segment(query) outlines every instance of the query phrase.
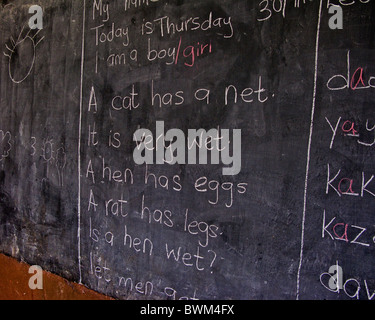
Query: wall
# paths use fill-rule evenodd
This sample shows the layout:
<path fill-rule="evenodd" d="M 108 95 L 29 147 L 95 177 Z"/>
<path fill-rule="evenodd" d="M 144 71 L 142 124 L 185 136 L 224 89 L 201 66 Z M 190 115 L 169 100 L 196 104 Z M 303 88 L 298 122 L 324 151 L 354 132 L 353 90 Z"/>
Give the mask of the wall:
<path fill-rule="evenodd" d="M 3 300 L 109 300 L 111 298 L 96 292 L 74 282 L 70 282 L 63 278 L 43 270 L 43 289 L 30 290 L 28 283 L 30 278 L 34 275 L 28 273 L 30 265 L 17 261 L 17 260 L 4 255 L 0 254 L 0 299 Z"/>

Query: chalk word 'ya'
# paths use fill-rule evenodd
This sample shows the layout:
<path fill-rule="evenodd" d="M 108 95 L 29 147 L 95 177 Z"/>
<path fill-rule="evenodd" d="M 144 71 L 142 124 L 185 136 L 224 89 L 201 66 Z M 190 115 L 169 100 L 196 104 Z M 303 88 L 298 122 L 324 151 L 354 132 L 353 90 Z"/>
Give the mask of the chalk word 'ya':
<path fill-rule="evenodd" d="M 155 140 L 153 134 L 150 130 L 142 128 L 137 130 L 133 135 L 133 139 L 136 143 L 133 154 L 133 158 L 136 164 L 154 164 L 154 150 L 156 155 L 156 164 L 186 164 L 186 142 L 187 144 L 187 164 L 197 164 L 197 158 L 198 156 L 198 164 L 207 164 L 207 154 L 209 150 L 211 154 L 211 164 L 220 164 L 220 158 L 222 163 L 232 167 L 226 167 L 222 169 L 223 175 L 237 175 L 241 169 L 241 129 L 234 129 L 232 143 L 229 138 L 229 129 L 211 129 L 207 131 L 203 129 L 189 129 L 187 140 L 183 131 L 179 129 L 171 129 L 164 133 L 164 121 L 156 121 L 156 137 Z M 231 143 L 233 147 L 232 156 L 230 154 L 230 147 Z M 197 155 L 197 147 L 200 153 Z"/>

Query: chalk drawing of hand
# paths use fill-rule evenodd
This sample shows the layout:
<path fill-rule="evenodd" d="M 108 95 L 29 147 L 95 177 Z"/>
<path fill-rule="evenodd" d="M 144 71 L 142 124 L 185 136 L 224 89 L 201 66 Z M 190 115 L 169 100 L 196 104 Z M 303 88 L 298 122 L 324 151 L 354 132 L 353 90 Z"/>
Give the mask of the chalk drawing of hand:
<path fill-rule="evenodd" d="M 5 132 L 2 130 L 0 130 L 0 162 L 5 158 L 9 156 L 9 152 L 10 152 L 12 146 L 11 143 L 11 135 L 9 131 Z"/>
<path fill-rule="evenodd" d="M 40 29 L 32 35 L 31 33 L 32 29 L 30 29 L 25 34 L 23 26 L 20 33 L 18 36 L 16 42 L 11 36 L 10 41 L 10 46 L 5 44 L 7 51 L 2 53 L 8 58 L 8 70 L 10 78 L 13 82 L 18 84 L 24 81 L 30 74 L 33 68 L 35 62 L 36 54 L 36 48 L 40 42 L 44 39 L 44 36 L 37 41 L 36 42 L 36 37 L 41 30 Z"/>

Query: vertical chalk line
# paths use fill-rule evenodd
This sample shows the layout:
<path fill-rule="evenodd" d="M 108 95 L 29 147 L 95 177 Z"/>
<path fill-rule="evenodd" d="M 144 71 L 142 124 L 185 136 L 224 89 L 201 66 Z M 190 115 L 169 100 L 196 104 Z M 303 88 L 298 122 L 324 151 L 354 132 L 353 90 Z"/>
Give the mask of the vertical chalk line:
<path fill-rule="evenodd" d="M 83 0 L 83 10 L 82 33 L 82 39 L 81 62 L 81 66 L 80 73 L 81 71 L 80 85 L 80 89 L 79 122 L 79 126 L 78 149 L 78 227 L 77 231 L 78 249 L 78 258 L 79 280 L 79 284 L 83 283 L 82 282 L 81 256 L 81 148 L 82 126 L 82 122 L 83 100 L 83 80 L 84 62 L 85 40 L 85 26 L 86 4 L 86 0 Z"/>
<path fill-rule="evenodd" d="M 319 43 L 320 30 L 323 0 L 320 0 L 319 14 L 318 19 L 316 38 L 315 53 L 315 59 L 314 82 L 313 97 L 311 113 L 310 128 L 308 144 L 307 155 L 306 170 L 304 190 L 304 198 L 302 220 L 301 235 L 301 239 L 300 256 L 298 269 L 297 276 L 297 282 L 296 299 L 299 300 L 300 288 L 300 276 L 302 264 L 303 256 L 304 243 L 305 229 L 306 210 L 307 204 L 307 192 L 309 176 L 310 162 L 311 150 L 312 138 L 314 126 L 314 120 L 316 101 L 317 81 L 318 65 Z"/>

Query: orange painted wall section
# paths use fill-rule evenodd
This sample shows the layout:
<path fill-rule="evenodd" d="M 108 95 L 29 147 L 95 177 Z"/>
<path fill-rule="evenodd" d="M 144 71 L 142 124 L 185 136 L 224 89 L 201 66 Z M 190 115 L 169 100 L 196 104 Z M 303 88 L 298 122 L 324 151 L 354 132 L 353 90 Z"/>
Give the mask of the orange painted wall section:
<path fill-rule="evenodd" d="M 34 275 L 28 273 L 30 265 L 18 261 L 2 254 L 0 254 L 0 299 L 3 300 L 111 300 L 111 298 L 91 290 L 84 286 L 67 280 L 63 278 L 45 271 L 43 271 L 43 289 L 35 289 L 33 290 L 29 288 L 29 279 Z"/>

